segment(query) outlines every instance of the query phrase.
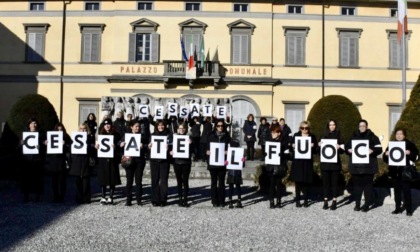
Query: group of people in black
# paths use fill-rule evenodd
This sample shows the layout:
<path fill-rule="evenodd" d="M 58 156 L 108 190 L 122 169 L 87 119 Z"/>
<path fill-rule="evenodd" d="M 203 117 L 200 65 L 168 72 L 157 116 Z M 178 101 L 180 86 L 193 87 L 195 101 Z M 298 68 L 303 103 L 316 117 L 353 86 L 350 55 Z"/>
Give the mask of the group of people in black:
<path fill-rule="evenodd" d="M 46 137 L 39 137 L 39 154 L 23 154 L 25 175 L 22 181 L 22 191 L 24 195 L 24 201 L 28 201 L 30 192 L 35 194 L 35 201 L 39 201 L 43 188 L 42 176 L 44 167 L 51 173 L 53 197 L 53 202 L 62 202 L 66 191 L 66 178 L 67 172 L 75 177 L 77 203 L 91 203 L 90 179 L 92 167 L 98 166 L 98 180 L 101 187 L 101 205 L 113 204 L 115 187 L 121 184 L 119 165 L 122 164 L 126 172 L 126 205 L 131 207 L 133 199 L 133 185 L 135 181 L 135 200 L 138 205 L 142 205 L 142 179 L 146 161 L 150 159 L 151 183 L 151 201 L 153 206 L 167 206 L 169 169 L 172 163 L 176 174 L 178 194 L 178 206 L 189 207 L 189 177 L 193 160 L 203 159 L 207 161 L 211 179 L 211 202 L 214 207 L 242 208 L 241 195 L 242 174 L 240 170 L 227 170 L 228 160 L 222 165 L 211 165 L 209 161 L 211 143 L 225 143 L 225 152 L 230 147 L 240 147 L 239 142 L 232 139 L 225 120 L 208 117 L 204 118 L 196 116 L 185 119 L 174 117 L 153 121 L 151 117 L 127 120 L 123 119 L 123 114 L 119 113 L 115 122 L 106 117 L 99 126 L 98 135 L 114 135 L 113 149 L 114 158 L 97 158 L 96 153 L 99 146 L 94 140 L 97 127 L 95 114 L 89 114 L 87 120 L 79 126 L 79 131 L 88 133 L 87 143 L 88 147 L 88 154 L 70 154 L 71 139 L 65 131 L 64 125 L 59 122 L 53 130 L 64 132 L 64 154 L 45 154 Z M 262 161 L 266 157 L 265 145 L 271 142 L 280 143 L 280 162 L 276 164 L 266 164 L 265 170 L 269 178 L 269 208 L 282 208 L 281 199 L 285 192 L 284 179 L 289 172 L 288 163 L 290 161 L 290 178 L 295 182 L 295 207 L 309 207 L 308 192 L 313 181 L 313 157 L 319 152 L 319 148 L 322 144 L 311 131 L 311 124 L 307 121 L 301 121 L 298 133 L 293 134 L 282 117 L 278 123 L 275 117 L 270 124 L 262 116 L 258 130 L 253 115 L 249 114 L 243 126 L 244 140 L 247 145 L 246 154 L 242 161 L 254 160 L 256 139 L 262 150 Z M 336 149 L 339 154 L 345 153 L 349 155 L 349 170 L 353 183 L 355 211 L 368 212 L 373 203 L 373 177 L 378 171 L 377 156 L 383 153 L 379 138 L 369 129 L 367 120 L 361 120 L 356 130 L 348 141 L 344 142 L 335 120 L 330 120 L 326 126 L 323 139 L 337 139 Z M 323 209 L 337 210 L 338 183 L 342 165 L 339 155 L 336 163 L 320 163 L 323 185 Z M 389 173 L 394 187 L 396 209 L 391 213 L 398 214 L 405 210 L 408 216 L 412 216 L 412 210 L 410 181 L 406 181 L 402 176 L 403 166 L 395 166 L 389 165 Z M 172 158 L 172 138 L 174 134 L 189 135 L 190 152 L 187 158 Z M 362 164 L 352 162 L 352 140 L 369 140 L 369 162 Z M 122 154 L 125 144 L 125 133 L 141 134 L 140 157 L 127 157 Z M 395 129 L 394 136 L 396 141 L 404 141 L 406 145 L 407 166 L 412 165 L 418 159 L 418 151 L 415 145 L 406 138 L 407 134 L 404 129 Z M 151 136 L 167 136 L 167 159 L 150 158 Z M 295 137 L 310 137 L 311 159 L 295 158 Z M 27 131 L 36 132 L 40 123 L 35 119 L 30 119 L 27 124 Z M 388 163 L 389 153 L 387 148 L 381 157 Z M 225 187 L 229 183 L 228 204 L 226 204 Z M 233 200 L 235 187 L 237 196 L 236 205 Z M 332 201 L 330 206 L 328 199 L 332 192 Z M 154 131 L 150 132 L 150 125 L 154 125 Z M 365 200 L 361 206 L 363 193 Z"/>

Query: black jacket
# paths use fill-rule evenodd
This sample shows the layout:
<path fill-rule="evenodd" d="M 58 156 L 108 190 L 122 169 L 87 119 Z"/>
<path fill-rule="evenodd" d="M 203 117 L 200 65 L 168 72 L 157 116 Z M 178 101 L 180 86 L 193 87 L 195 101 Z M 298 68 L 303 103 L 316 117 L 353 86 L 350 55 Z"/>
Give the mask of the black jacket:
<path fill-rule="evenodd" d="M 246 120 L 244 123 L 243 128 L 244 137 L 244 141 L 249 142 L 254 142 L 256 141 L 256 137 L 255 132 L 256 134 L 257 129 L 255 121 L 250 121 Z M 251 136 L 249 139 L 248 136 Z"/>
<path fill-rule="evenodd" d="M 285 153 L 288 148 L 288 143 L 287 138 L 283 137 L 279 137 L 279 139 L 272 139 L 271 135 L 270 137 L 266 142 L 266 143 L 271 142 L 280 142 L 281 147 L 280 150 L 280 164 L 278 165 L 266 165 L 266 171 L 268 172 L 272 172 L 276 166 L 278 167 L 282 166 L 285 168 L 284 171 L 287 171 L 287 164 L 289 156 L 289 155 Z"/>
<path fill-rule="evenodd" d="M 265 145 L 266 141 L 271 137 L 270 133 L 270 124 L 268 123 L 264 124 L 260 124 L 259 128 L 258 129 L 257 135 L 259 140 L 258 139 L 258 144 L 261 145 Z"/>
<path fill-rule="evenodd" d="M 341 171 L 342 167 L 340 155 L 344 153 L 344 151 L 341 147 L 340 149 L 338 149 L 337 163 L 322 163 L 321 161 L 320 166 L 322 171 Z M 322 139 L 337 139 L 337 144 L 340 145 L 344 144 L 344 142 L 339 131 L 332 131 L 334 132 L 329 132 L 322 137 Z"/>
<path fill-rule="evenodd" d="M 378 172 L 378 165 L 377 156 L 382 153 L 382 147 L 380 143 L 379 139 L 369 128 L 365 132 L 361 133 L 358 130 L 354 132 L 351 138 L 347 143 L 345 147 L 346 147 L 346 153 L 350 155 L 349 162 L 349 170 L 350 174 L 374 174 Z M 352 148 L 352 140 L 369 140 L 369 149 L 374 150 L 369 156 L 369 164 L 353 164 L 352 159 L 352 155 L 347 151 Z"/>
<path fill-rule="evenodd" d="M 216 131 L 213 131 L 209 136 L 207 145 L 206 150 L 207 151 L 211 150 L 210 149 L 210 143 L 214 142 L 217 143 L 225 143 L 225 150 L 226 152 L 231 141 L 231 139 L 228 133 L 227 132 L 223 132 L 223 134 L 219 135 L 217 135 Z M 216 166 L 208 164 L 208 170 L 215 169 L 226 169 L 226 166 Z M 225 159 L 226 161 L 226 156 Z"/>
<path fill-rule="evenodd" d="M 409 161 L 413 162 L 413 163 L 417 161 L 419 152 L 415 144 L 408 140 L 404 140 L 406 144 L 406 150 L 410 150 L 410 154 L 406 156 L 406 166 L 407 166 L 411 165 Z M 402 171 L 404 166 L 389 166 L 389 170 L 388 175 L 393 178 L 401 178 Z M 383 161 L 388 164 L 389 160 L 389 155 L 384 154 L 388 151 L 389 147 L 388 146 L 383 154 Z"/>

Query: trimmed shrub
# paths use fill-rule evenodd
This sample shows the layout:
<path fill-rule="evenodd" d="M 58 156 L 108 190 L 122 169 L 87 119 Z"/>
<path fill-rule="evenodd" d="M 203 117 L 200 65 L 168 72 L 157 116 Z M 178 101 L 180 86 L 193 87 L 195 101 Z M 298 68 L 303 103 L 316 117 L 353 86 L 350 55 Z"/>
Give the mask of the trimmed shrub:
<path fill-rule="evenodd" d="M 348 140 L 356 128 L 357 130 L 357 124 L 361 117 L 360 113 L 355 105 L 347 98 L 343 96 L 339 95 L 329 95 L 319 100 L 315 103 L 308 116 L 308 120 L 311 124 L 311 129 L 312 133 L 316 135 L 317 139 L 321 139 L 324 135 L 326 130 L 326 126 L 329 120 L 332 119 L 336 120 L 338 124 L 338 127 L 345 142 Z"/>

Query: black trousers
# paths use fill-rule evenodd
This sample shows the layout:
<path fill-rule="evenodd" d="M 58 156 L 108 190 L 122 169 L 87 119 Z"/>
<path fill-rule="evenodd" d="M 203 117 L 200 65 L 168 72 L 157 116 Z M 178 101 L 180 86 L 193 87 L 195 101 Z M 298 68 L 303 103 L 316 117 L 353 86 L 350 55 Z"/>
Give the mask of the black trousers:
<path fill-rule="evenodd" d="M 295 189 L 296 201 L 300 201 L 301 199 L 301 192 L 303 196 L 303 198 L 305 201 L 308 200 L 308 190 L 310 185 L 309 183 L 299 182 L 295 182 Z"/>
<path fill-rule="evenodd" d="M 152 193 L 151 192 L 152 203 L 156 203 L 158 204 L 167 202 L 168 186 L 168 182 L 169 170 L 170 166 L 169 162 L 159 162 L 155 160 L 150 160 L 151 177 L 151 181 Z"/>
<path fill-rule="evenodd" d="M 206 153 L 206 149 L 207 143 L 200 143 L 200 147 L 201 155 L 203 161 L 206 161 L 206 157 L 207 157 Z"/>
<path fill-rule="evenodd" d="M 197 160 L 202 158 L 202 151 L 200 149 L 200 137 L 192 137 L 192 144 L 194 156 L 194 159 Z"/>
<path fill-rule="evenodd" d="M 361 201 L 362 193 L 364 193 L 365 201 L 365 205 L 368 206 L 372 204 L 373 200 L 373 179 L 374 175 L 372 174 L 352 174 L 352 178 L 354 186 L 354 196 L 356 204 L 356 206 L 360 207 Z"/>
<path fill-rule="evenodd" d="M 338 194 L 338 183 L 339 179 L 340 171 L 322 171 L 322 172 L 323 194 L 324 198 L 328 198 L 330 190 L 331 192 L 332 190 L 332 196 L 333 198 L 337 198 Z"/>
<path fill-rule="evenodd" d="M 282 177 L 280 176 L 275 176 L 271 173 L 268 174 L 270 182 L 269 187 L 269 199 L 272 200 L 275 198 L 280 199 L 283 193 L 283 190 L 285 190 L 285 187 L 282 182 Z"/>
<path fill-rule="evenodd" d="M 255 141 L 246 141 L 247 147 L 247 160 L 252 160 L 254 159 L 255 147 L 254 148 L 255 144 Z"/>
<path fill-rule="evenodd" d="M 224 169 L 212 169 L 210 170 L 211 180 L 211 196 L 212 204 L 217 205 L 221 205 L 225 204 L 225 182 L 226 170 Z"/>
<path fill-rule="evenodd" d="M 232 200 L 233 197 L 235 184 L 231 183 L 230 185 L 229 183 L 229 200 Z M 241 200 L 241 186 L 240 184 L 236 184 L 236 191 L 238 199 Z"/>
<path fill-rule="evenodd" d="M 66 171 L 63 171 L 59 172 L 51 172 L 52 186 L 53 200 L 56 201 L 63 201 L 66 193 L 67 185 L 67 175 Z"/>
<path fill-rule="evenodd" d="M 404 181 L 400 178 L 392 178 L 392 182 L 394 189 L 394 198 L 396 206 L 396 208 L 401 208 L 402 196 L 401 198 L 402 193 L 404 197 L 404 206 L 407 212 L 411 212 L 412 208 L 411 184 L 409 181 Z"/>
<path fill-rule="evenodd" d="M 91 203 L 91 194 L 90 177 L 83 177 L 75 176 L 74 181 L 75 181 L 76 193 L 76 199 L 77 203 L 81 204 L 84 203 Z"/>
<path fill-rule="evenodd" d="M 191 170 L 191 163 L 187 164 L 173 164 L 177 181 L 178 196 L 181 197 L 186 198 L 188 197 L 189 189 L 189 178 Z"/>
<path fill-rule="evenodd" d="M 144 159 L 135 159 L 134 157 L 133 162 L 134 162 L 130 167 L 130 168 L 125 169 L 127 182 L 126 183 L 126 189 L 127 201 L 131 201 L 132 197 L 133 182 L 135 181 L 136 186 L 135 193 L 137 202 L 141 200 L 142 192 L 142 181 L 143 173 L 145 168 L 146 162 Z"/>

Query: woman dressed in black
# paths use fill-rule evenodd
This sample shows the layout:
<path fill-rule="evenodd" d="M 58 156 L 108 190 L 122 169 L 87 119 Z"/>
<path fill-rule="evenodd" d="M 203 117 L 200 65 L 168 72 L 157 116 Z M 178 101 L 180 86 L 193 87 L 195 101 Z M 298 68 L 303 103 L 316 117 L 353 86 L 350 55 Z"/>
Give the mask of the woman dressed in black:
<path fill-rule="evenodd" d="M 87 154 L 71 154 L 71 166 L 70 170 L 69 175 L 74 176 L 75 185 L 76 191 L 76 202 L 79 204 L 91 204 L 91 188 L 90 184 L 91 168 L 89 165 L 89 158 L 96 158 L 95 153 L 95 139 L 93 134 L 91 134 L 89 126 L 85 122 L 79 126 L 79 132 L 87 132 L 87 142 L 86 140 L 87 148 Z M 72 144 L 77 144 L 76 142 Z"/>
<path fill-rule="evenodd" d="M 116 185 L 120 185 L 121 183 L 119 168 L 120 159 L 117 157 L 120 157 L 120 135 L 114 131 L 112 122 L 109 118 L 103 121 L 104 125 L 102 131 L 98 134 L 103 135 L 114 135 L 114 141 L 111 147 L 114 153 L 114 158 L 99 158 L 98 171 L 98 177 L 102 192 L 102 197 L 100 201 L 102 205 L 108 204 L 113 205 L 113 198 L 115 190 Z M 109 198 L 106 198 L 106 192 L 108 185 L 110 189 Z M 99 144 L 97 144 L 95 149 L 99 149 Z"/>
<path fill-rule="evenodd" d="M 131 162 L 129 167 L 125 168 L 126 174 L 126 194 L 127 196 L 125 206 L 132 206 L 132 193 L 133 183 L 135 180 L 136 187 L 135 192 L 137 205 L 141 205 L 142 193 L 142 180 L 144 169 L 146 164 L 146 160 L 147 144 L 143 144 L 147 140 L 142 138 L 147 136 L 141 135 L 140 157 L 131 157 Z M 130 123 L 131 134 L 140 134 L 141 127 L 139 122 L 133 119 Z M 122 144 L 124 145 L 128 144 L 126 138 Z"/>
<path fill-rule="evenodd" d="M 269 185 L 269 198 L 270 204 L 269 206 L 271 209 L 276 208 L 281 208 L 281 199 L 282 195 L 285 191 L 285 186 L 282 182 L 283 178 L 287 175 L 287 161 L 288 155 L 284 152 L 288 152 L 288 137 L 286 134 L 284 137 L 279 126 L 275 126 L 271 128 L 271 135 L 267 142 L 276 142 L 280 143 L 280 162 L 278 165 L 266 164 L 266 170 L 269 177 L 270 184 Z M 275 197 L 277 200 L 276 205 L 274 202 Z"/>
<path fill-rule="evenodd" d="M 184 207 L 188 207 L 189 182 L 189 178 L 191 170 L 191 154 L 194 150 L 193 149 L 193 145 L 191 137 L 188 142 L 190 151 L 188 157 L 189 158 L 173 158 L 173 164 L 177 181 L 177 187 L 179 200 L 178 205 Z M 187 125 L 184 123 L 178 125 L 178 135 L 187 135 Z M 171 151 L 170 154 L 173 155 L 173 151 Z"/>
<path fill-rule="evenodd" d="M 95 114 L 91 113 L 90 112 L 85 122 L 85 124 L 87 124 L 90 130 L 90 133 L 88 134 L 92 134 L 94 137 L 97 131 L 97 125 L 96 118 Z"/>
<path fill-rule="evenodd" d="M 264 161 L 265 153 L 265 144 L 268 138 L 269 140 L 270 136 L 270 125 L 265 117 L 261 117 L 260 121 L 260 125 L 258 129 L 257 135 L 258 139 L 258 143 L 261 147 L 262 154 L 261 161 Z"/>
<path fill-rule="evenodd" d="M 407 217 L 408 216 L 412 216 L 412 205 L 411 186 L 411 182 L 405 180 L 402 176 L 402 172 L 405 166 L 391 166 L 390 164 L 389 169 L 389 173 L 388 173 L 391 178 L 394 189 L 395 209 L 391 214 L 398 214 L 403 212 L 405 207 Z M 394 136 L 396 141 L 404 141 L 406 146 L 406 152 L 405 150 L 406 160 L 406 166 L 410 166 L 414 164 L 415 161 L 417 161 L 419 152 L 415 144 L 410 141 L 406 139 L 406 130 L 401 128 L 397 128 L 394 132 Z M 383 154 L 383 158 L 384 162 L 388 163 L 389 159 L 389 152 L 387 148 Z M 402 192 L 404 197 L 404 209 L 401 204 L 402 199 L 401 196 Z"/>
<path fill-rule="evenodd" d="M 312 149 L 311 152 L 311 159 L 297 159 L 295 154 L 292 162 L 291 171 L 291 176 L 295 184 L 296 203 L 296 207 L 301 207 L 300 201 L 302 192 L 304 201 L 303 207 L 308 207 L 308 190 L 313 181 L 313 157 L 317 150 L 317 141 L 316 136 L 310 133 L 310 123 L 307 121 L 302 121 L 300 124 L 300 131 L 294 134 L 292 142 L 292 151 L 296 152 L 296 148 L 299 148 L 299 146 L 295 146 L 295 137 L 311 137 L 311 143 L 308 147 Z"/>
<path fill-rule="evenodd" d="M 150 158 L 151 181 L 152 193 L 152 206 L 167 206 L 168 183 L 169 169 L 170 169 L 169 152 L 170 151 L 169 144 L 172 144 L 172 139 L 168 129 L 167 130 L 166 125 L 163 121 L 159 120 L 155 124 L 155 128 L 154 132 L 152 136 L 168 136 L 168 142 L 163 144 L 164 148 L 166 148 L 167 154 L 165 159 Z M 152 143 L 150 142 L 148 146 L 150 150 L 152 147 Z"/>
<path fill-rule="evenodd" d="M 67 187 L 67 178 L 66 161 L 70 163 L 70 154 L 71 138 L 67 133 L 63 124 L 59 123 L 54 126 L 54 131 L 63 131 L 63 153 L 59 154 L 47 154 L 46 159 L 46 169 L 51 175 L 52 182 L 53 202 L 57 203 L 62 201 L 63 203 Z M 48 142 L 46 139 L 45 143 L 47 146 Z"/>
<path fill-rule="evenodd" d="M 225 207 L 225 189 L 226 165 L 219 166 L 213 165 L 208 164 L 208 168 L 206 168 L 210 171 L 211 179 L 211 195 L 213 207 Z M 229 135 L 226 130 L 224 121 L 220 119 L 216 121 L 215 127 L 213 131 L 209 136 L 208 140 L 208 144 L 206 148 L 206 155 L 210 157 L 210 145 L 212 142 L 217 143 L 225 143 L 225 157 L 231 139 Z"/>
<path fill-rule="evenodd" d="M 45 139 L 45 134 L 39 133 L 37 149 L 38 149 L 38 154 L 23 154 L 22 163 L 22 167 L 21 184 L 22 192 L 24 196 L 24 203 L 29 201 L 30 192 L 36 195 L 34 201 L 38 202 L 43 192 L 43 183 L 44 185 L 43 177 L 44 175 L 43 168 L 45 153 L 45 147 L 44 143 Z M 39 123 L 34 117 L 28 120 L 26 127 L 26 131 L 33 132 L 39 132 Z M 22 140 L 21 145 L 27 144 Z"/>
<path fill-rule="evenodd" d="M 378 138 L 368 127 L 368 122 L 365 120 L 361 120 L 358 125 L 359 129 L 354 132 L 350 140 L 346 145 L 346 152 L 350 155 L 349 162 L 349 171 L 352 177 L 354 188 L 355 206 L 354 211 L 368 212 L 369 208 L 373 201 L 372 197 L 373 189 L 373 182 L 374 174 L 378 172 L 378 165 L 377 156 L 382 153 L 382 147 Z M 369 163 L 363 164 L 353 163 L 352 158 L 353 149 L 352 144 L 352 140 L 369 140 Z M 364 193 L 365 201 L 364 205 L 360 208 L 361 202 L 362 193 Z"/>
<path fill-rule="evenodd" d="M 249 114 L 246 121 L 245 121 L 243 126 L 244 140 L 246 142 L 247 146 L 247 160 L 254 160 L 255 147 L 256 137 L 255 132 L 256 134 L 257 128 L 256 123 L 255 123 L 253 114 Z"/>
<path fill-rule="evenodd" d="M 337 208 L 338 185 L 339 177 L 342 168 L 340 156 L 339 154 L 343 154 L 344 152 L 343 148 L 340 146 L 344 147 L 344 142 L 341 136 L 341 134 L 337 127 L 337 124 L 335 120 L 330 120 L 326 127 L 326 132 L 322 138 L 323 139 L 337 139 L 337 144 L 336 149 L 338 153 L 336 163 L 327 163 L 321 162 L 320 165 L 322 174 L 323 190 L 324 203 L 323 208 L 325 210 L 329 209 L 328 202 L 328 195 L 331 190 L 333 199 L 330 210 L 336 210 Z M 320 148 L 323 142 L 319 142 Z"/>

